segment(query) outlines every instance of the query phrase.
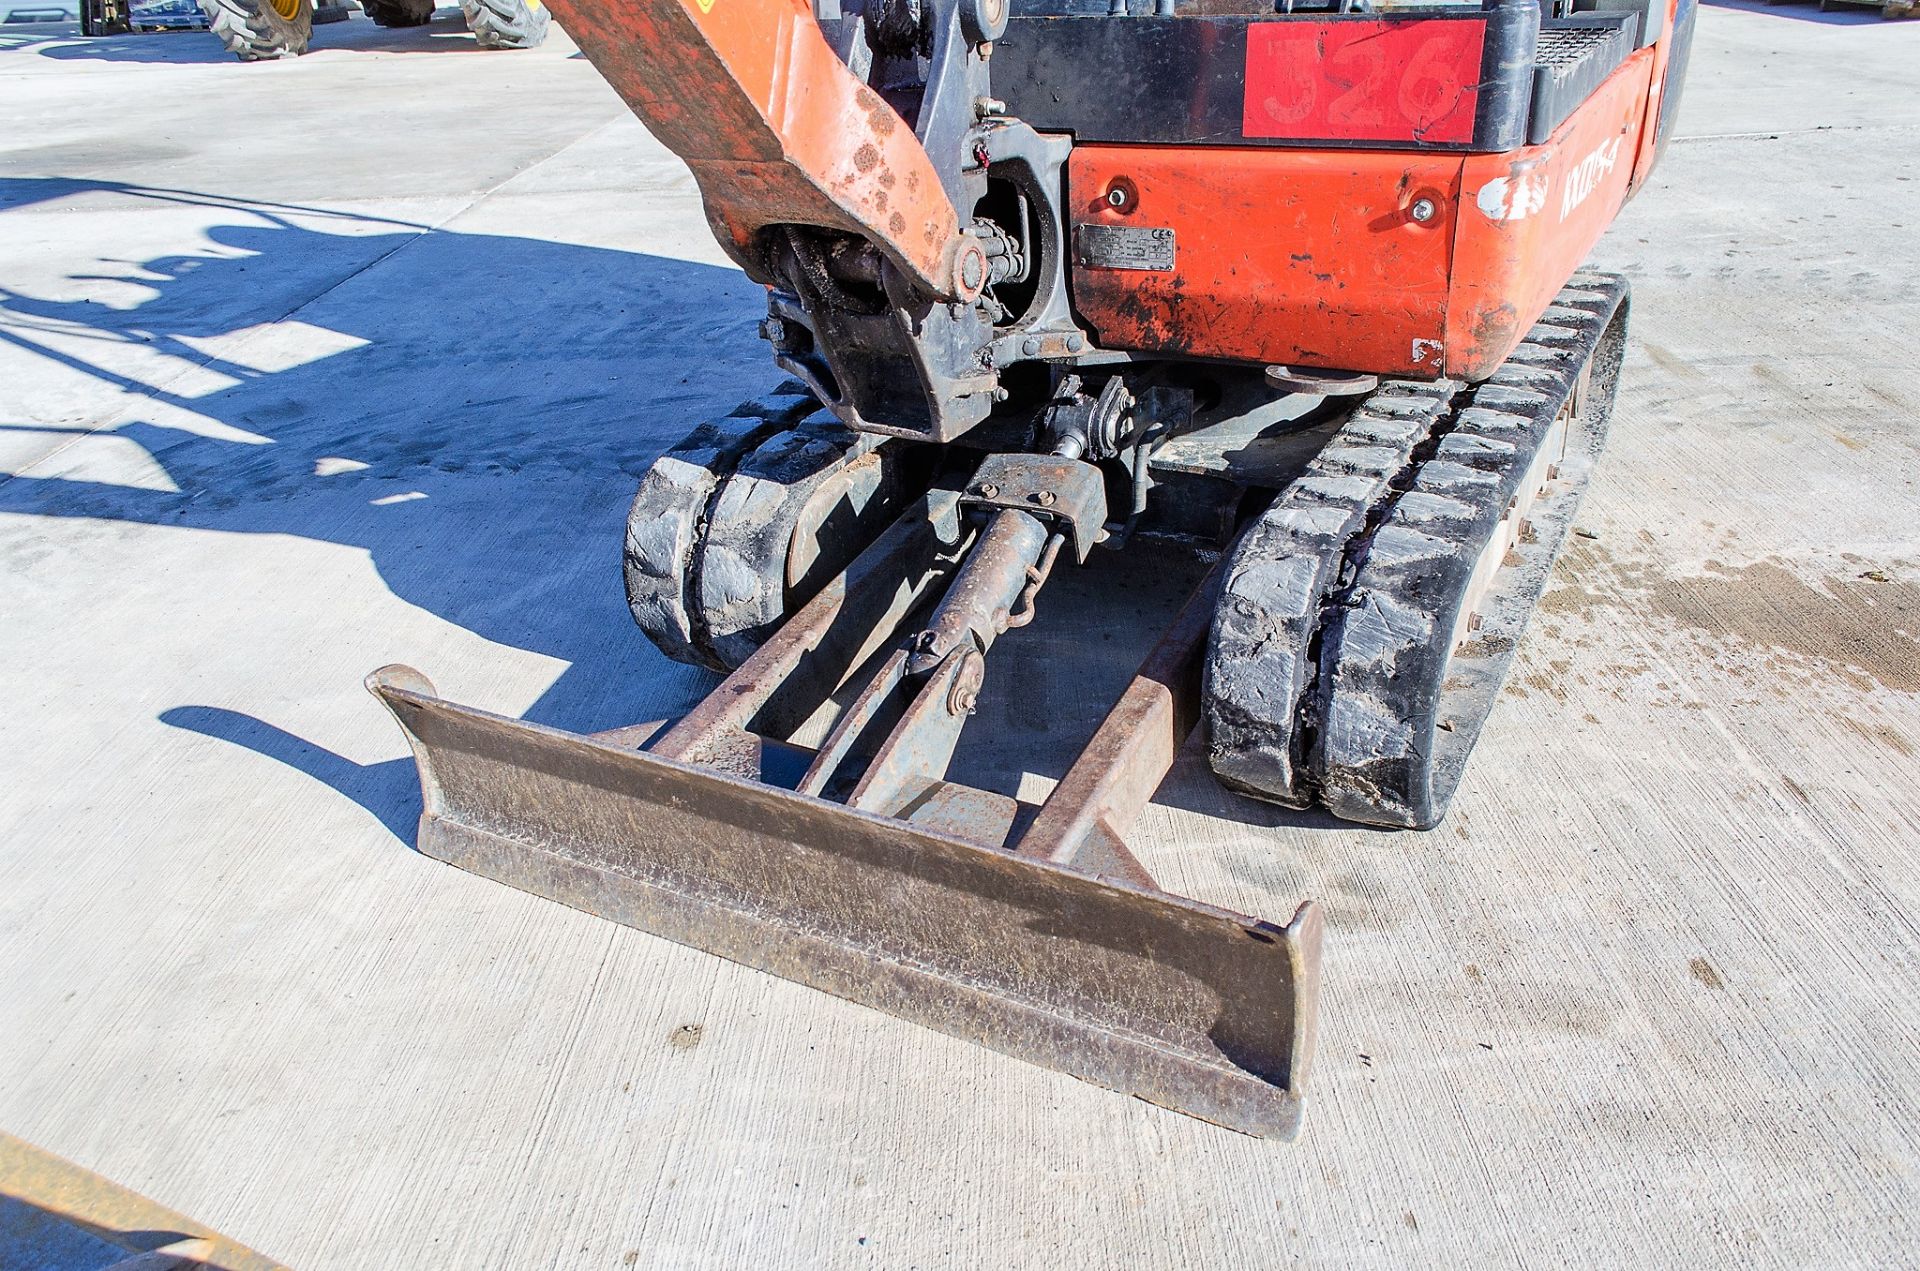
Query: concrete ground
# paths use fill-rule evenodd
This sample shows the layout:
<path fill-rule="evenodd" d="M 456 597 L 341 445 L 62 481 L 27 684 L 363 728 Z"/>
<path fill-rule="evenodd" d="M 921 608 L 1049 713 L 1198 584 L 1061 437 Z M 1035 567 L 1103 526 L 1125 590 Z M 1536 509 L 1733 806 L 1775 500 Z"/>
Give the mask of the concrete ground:
<path fill-rule="evenodd" d="M 0 34 L 0 460 L 0 880 L 0 1126 L 299 1268 L 1370 1265 L 1897 1265 L 1920 1249 L 1920 540 L 1919 25 L 1759 6 L 1704 8 L 1678 142 L 1598 254 L 1635 280 L 1636 329 L 1608 461 L 1447 825 L 1428 836 L 1325 829 L 1228 797 L 1189 750 L 1135 836 L 1148 863 L 1175 890 L 1271 918 L 1316 895 L 1331 915 L 1321 1052 L 1298 1145 L 1250 1140 L 457 872 L 412 851 L 413 765 L 359 677 L 395 659 L 426 669 L 452 698 L 584 731 L 679 712 L 710 682 L 653 654 L 623 613 L 616 548 L 634 479 L 670 439 L 770 382 L 753 288 L 712 247 L 689 180 L 566 45 L 480 56 L 449 14 L 419 32 L 331 25 L 299 62 L 237 65 L 203 34 L 85 41 Z M 1054 772 L 1099 706 L 1072 665 L 1031 669 L 983 722 L 1019 732 L 1035 780 Z M 1091 629 L 1069 591 L 1042 623 Z"/>

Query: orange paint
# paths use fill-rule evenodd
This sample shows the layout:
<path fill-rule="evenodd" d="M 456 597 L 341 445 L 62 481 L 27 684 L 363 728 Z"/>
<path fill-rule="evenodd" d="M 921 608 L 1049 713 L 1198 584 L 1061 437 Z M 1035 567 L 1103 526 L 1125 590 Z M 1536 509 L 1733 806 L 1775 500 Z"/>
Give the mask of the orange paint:
<path fill-rule="evenodd" d="M 555 15 L 654 135 L 689 164 L 717 235 L 746 270 L 764 282 L 753 240 L 767 224 L 800 223 L 860 234 L 880 246 L 898 265 L 936 295 L 950 295 L 959 223 L 932 163 L 904 120 L 834 55 L 805 0 L 715 0 L 703 10 L 697 0 L 549 0 Z"/>
<path fill-rule="evenodd" d="M 1176 266 L 1172 272 L 1077 267 L 1071 283 L 1075 308 L 1106 347 L 1334 368 L 1416 370 L 1409 357 L 1418 340 L 1437 352 L 1444 328 L 1451 243 L 1447 227 L 1457 190 L 1461 156 L 1408 153 L 1081 145 L 1068 160 L 1068 198 L 1071 223 L 1173 228 Z M 1433 198 L 1439 213 L 1429 225 L 1414 222 L 1409 207 L 1421 194 Z M 1123 212 L 1109 206 L 1106 193 L 1121 180 L 1136 190 Z"/>
<path fill-rule="evenodd" d="M 1398 152 L 1081 145 L 1068 162 L 1068 198 L 1071 223 L 1172 228 L 1176 268 L 1168 272 L 1076 266 L 1071 283 L 1075 308 L 1105 347 L 1421 377 L 1484 378 L 1503 361 L 1619 212 L 1640 159 L 1655 57 L 1648 48 L 1634 53 L 1547 142 L 1506 154 L 1474 155 Z M 1130 188 L 1124 211 L 1110 207 L 1105 196 L 1119 182 Z M 1421 197 L 1434 201 L 1435 218 L 1422 225 L 1411 214 Z"/>

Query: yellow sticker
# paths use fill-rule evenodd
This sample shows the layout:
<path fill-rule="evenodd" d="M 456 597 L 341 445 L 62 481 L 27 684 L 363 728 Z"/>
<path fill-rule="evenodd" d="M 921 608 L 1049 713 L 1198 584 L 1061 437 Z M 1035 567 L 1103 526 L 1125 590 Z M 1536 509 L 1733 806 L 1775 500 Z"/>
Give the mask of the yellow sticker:
<path fill-rule="evenodd" d="M 694 0 L 697 6 L 703 14 L 710 14 L 712 10 L 715 0 Z"/>

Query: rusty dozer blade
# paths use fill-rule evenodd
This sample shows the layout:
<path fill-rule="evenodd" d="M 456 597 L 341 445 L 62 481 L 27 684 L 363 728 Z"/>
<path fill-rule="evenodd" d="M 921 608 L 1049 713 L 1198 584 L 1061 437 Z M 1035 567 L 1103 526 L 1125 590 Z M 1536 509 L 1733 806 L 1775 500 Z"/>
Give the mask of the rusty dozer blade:
<path fill-rule="evenodd" d="M 639 749 L 646 725 L 583 736 L 442 701 L 422 674 L 397 665 L 374 672 L 367 683 L 403 727 L 418 762 L 424 797 L 420 851 L 501 882 L 1238 1131 L 1286 1139 L 1296 1135 L 1315 1031 L 1323 919 L 1309 901 L 1282 927 L 1158 890 L 1121 837 L 1167 771 L 1196 716 L 1197 674 L 1215 587 L 1204 582 L 1050 797 L 1039 808 L 943 779 L 956 725 L 929 718 L 969 713 L 980 673 L 977 645 L 943 661 L 902 702 L 902 653 L 886 656 L 893 633 L 949 577 L 944 615 L 957 593 L 981 594 L 953 574 L 970 534 L 953 491 L 934 490 L 682 720 Z M 788 744 L 794 722 L 858 674 L 873 676 L 816 749 Z M 828 781 L 840 764 L 865 758 L 865 775 Z M 847 803 L 796 791 L 846 789 Z"/>

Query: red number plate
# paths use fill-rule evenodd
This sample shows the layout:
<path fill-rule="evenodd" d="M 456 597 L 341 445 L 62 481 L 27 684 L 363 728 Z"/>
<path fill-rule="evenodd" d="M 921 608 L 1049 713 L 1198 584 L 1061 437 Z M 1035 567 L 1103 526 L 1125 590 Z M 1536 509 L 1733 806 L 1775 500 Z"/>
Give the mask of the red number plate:
<path fill-rule="evenodd" d="M 1248 27 L 1242 135 L 1262 139 L 1466 143 L 1472 140 L 1485 33 L 1483 20 L 1406 20 L 1350 19 L 1321 22 L 1256 23 Z"/>

